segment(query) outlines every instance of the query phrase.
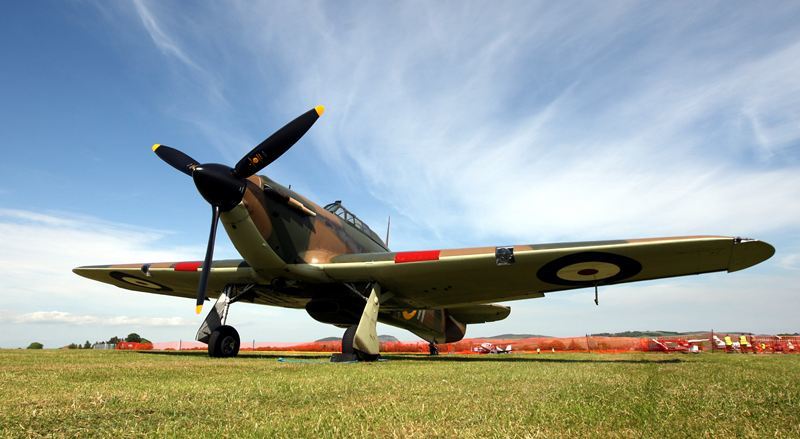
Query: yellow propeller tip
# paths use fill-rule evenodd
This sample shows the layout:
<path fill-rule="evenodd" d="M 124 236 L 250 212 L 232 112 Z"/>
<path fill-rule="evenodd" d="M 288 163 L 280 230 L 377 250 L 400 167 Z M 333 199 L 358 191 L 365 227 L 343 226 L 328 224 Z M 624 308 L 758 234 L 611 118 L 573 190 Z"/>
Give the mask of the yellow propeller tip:
<path fill-rule="evenodd" d="M 152 146 L 152 150 L 155 152 L 161 145 L 162 144 L 155 144 Z"/>
<path fill-rule="evenodd" d="M 325 110 L 325 108 L 323 105 L 319 105 L 314 108 L 318 116 L 322 116 Z"/>
<path fill-rule="evenodd" d="M 196 314 L 200 315 L 199 314 L 201 313 L 203 305 L 197 305 L 196 308 Z"/>

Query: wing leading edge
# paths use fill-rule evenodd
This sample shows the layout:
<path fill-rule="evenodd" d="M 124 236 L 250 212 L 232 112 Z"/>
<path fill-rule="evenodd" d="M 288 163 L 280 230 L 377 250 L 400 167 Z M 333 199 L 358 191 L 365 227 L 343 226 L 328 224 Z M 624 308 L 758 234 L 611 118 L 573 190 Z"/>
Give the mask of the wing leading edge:
<path fill-rule="evenodd" d="M 433 308 L 541 297 L 544 293 L 578 288 L 722 271 L 737 271 L 764 261 L 774 254 L 774 247 L 762 241 L 720 236 L 679 237 L 499 247 L 489 247 L 411 252 L 355 254 L 338 256 L 330 263 L 317 265 L 332 279 L 343 282 L 377 281 L 401 301 L 420 308 Z"/>
<path fill-rule="evenodd" d="M 84 266 L 73 269 L 74 273 L 90 279 L 114 285 L 118 287 L 136 291 L 181 297 L 195 298 L 202 262 L 194 261 L 192 262 L 171 262 Z M 216 297 L 226 284 L 245 284 L 257 282 L 258 278 L 253 269 L 245 262 L 241 260 L 220 260 L 212 262 L 208 288 L 208 297 Z"/>

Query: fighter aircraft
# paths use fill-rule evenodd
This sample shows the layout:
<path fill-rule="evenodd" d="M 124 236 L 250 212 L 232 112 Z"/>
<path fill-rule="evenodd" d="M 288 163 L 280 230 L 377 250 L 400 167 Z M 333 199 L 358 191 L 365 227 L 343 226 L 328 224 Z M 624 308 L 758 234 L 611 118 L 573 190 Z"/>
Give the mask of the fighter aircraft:
<path fill-rule="evenodd" d="M 542 297 L 547 293 L 589 287 L 601 286 L 677 276 L 744 269 L 772 257 L 774 247 L 758 240 L 719 236 L 698 236 L 392 252 L 373 230 L 338 201 L 323 207 L 263 175 L 255 175 L 293 146 L 323 114 L 325 107 L 317 106 L 285 125 L 244 156 L 234 167 L 213 163 L 202 164 L 177 149 L 157 144 L 151 147 L 159 158 L 191 178 L 202 197 L 211 205 L 212 218 L 205 260 L 85 266 L 72 270 L 82 276 L 130 290 L 196 299 L 196 311 L 199 315 L 205 300 L 218 298 L 197 333 L 196 339 L 208 344 L 208 354 L 213 357 L 234 357 L 239 352 L 240 340 L 237 330 L 226 324 L 230 305 L 240 301 L 291 308 L 304 308 L 313 319 L 343 328 L 342 353 L 332 360 L 369 361 L 379 357 L 376 321 L 408 330 L 430 343 L 432 355 L 437 352 L 435 344 L 461 341 L 468 325 L 501 320 L 508 316 L 511 308 L 494 303 Z M 214 243 L 219 220 L 242 259 L 213 261 Z"/>

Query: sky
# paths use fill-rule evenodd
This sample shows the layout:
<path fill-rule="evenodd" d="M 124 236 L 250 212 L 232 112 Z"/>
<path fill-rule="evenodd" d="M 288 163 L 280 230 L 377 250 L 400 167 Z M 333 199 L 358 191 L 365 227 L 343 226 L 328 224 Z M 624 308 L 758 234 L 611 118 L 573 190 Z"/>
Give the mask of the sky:
<path fill-rule="evenodd" d="M 263 173 L 323 205 L 337 198 L 379 232 L 391 215 L 393 251 L 704 234 L 756 237 L 776 246 L 775 257 L 749 270 L 603 287 L 598 308 L 589 289 L 549 294 L 545 298 L 511 302 L 512 315 L 502 322 L 468 327 L 467 337 L 523 332 L 564 336 L 631 330 L 736 330 L 769 333 L 800 331 L 800 24 L 800 4 L 735 2 L 462 2 L 150 2 L 42 1 L 3 4 L 0 28 L 0 347 L 23 347 L 34 340 L 51 347 L 136 333 L 155 341 L 191 340 L 203 318 L 193 315 L 194 301 L 133 292 L 75 276 L 70 269 L 80 265 L 203 259 L 210 211 L 190 180 L 158 159 L 149 148 L 156 142 L 177 147 L 200 161 L 232 164 L 275 129 L 318 104 L 327 111 L 303 139 Z M 339 329 L 316 322 L 303 311 L 237 303 L 228 319 L 247 341 L 304 341 L 341 334 Z M 216 259 L 239 257 L 224 233 L 218 235 Z M 412 333 L 381 325 L 378 332 L 414 341 Z"/>

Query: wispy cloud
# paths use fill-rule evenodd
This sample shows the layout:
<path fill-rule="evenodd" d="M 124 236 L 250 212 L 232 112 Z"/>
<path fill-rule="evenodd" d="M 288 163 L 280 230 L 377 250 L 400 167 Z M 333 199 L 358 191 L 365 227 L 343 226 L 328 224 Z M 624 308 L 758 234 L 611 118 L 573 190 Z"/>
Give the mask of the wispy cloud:
<path fill-rule="evenodd" d="M 74 275 L 71 271 L 76 266 L 104 263 L 147 262 L 196 259 L 203 252 L 201 243 L 196 247 L 183 247 L 168 244 L 168 232 L 150 230 L 123 224 L 116 224 L 90 217 L 60 213 L 42 213 L 23 210 L 1 209 L 0 217 L 0 274 L 3 284 L 4 303 L 19 311 L 31 308 L 38 304 L 71 308 L 80 302 L 85 310 L 124 305 L 124 294 L 109 294 L 109 291 L 124 291 L 104 284 L 91 282 Z"/>
<path fill-rule="evenodd" d="M 526 3 L 503 9 L 471 3 L 455 9 L 446 4 L 398 5 L 392 7 L 329 8 L 325 3 L 254 8 L 246 3 L 220 15 L 241 25 L 226 40 L 232 46 L 246 44 L 255 57 L 272 61 L 261 67 L 265 73 L 284 72 L 287 80 L 279 95 L 287 104 L 302 99 L 328 102 L 330 119 L 318 127 L 320 152 L 337 170 L 407 216 L 420 236 L 438 234 L 441 241 L 500 239 L 532 241 L 559 239 L 693 233 L 755 234 L 792 227 L 800 216 L 800 175 L 796 163 L 800 126 L 796 122 L 800 105 L 800 33 L 788 28 L 777 37 L 760 36 L 747 31 L 777 20 L 776 16 L 721 15 L 715 8 L 701 7 L 690 17 L 671 7 L 651 9 L 629 4 L 566 6 Z"/>
<path fill-rule="evenodd" d="M 680 5 L 648 8 L 634 3 L 566 5 L 526 2 L 497 7 L 477 3 L 461 4 L 333 5 L 322 3 L 253 5 L 249 2 L 199 7 L 180 20 L 170 7 L 136 1 L 136 11 L 154 42 L 166 54 L 198 66 L 196 59 L 225 59 L 225 67 L 214 67 L 215 81 L 204 71 L 188 72 L 188 78 L 213 89 L 223 80 L 244 101 L 281 114 L 301 101 L 328 103 L 325 123 L 315 127 L 314 139 L 326 167 L 340 178 L 398 211 L 396 245 L 416 245 L 430 240 L 461 245 L 499 240 L 517 242 L 703 233 L 756 235 L 791 229 L 800 217 L 800 153 L 800 32 L 789 17 L 800 17 L 798 7 L 784 5 L 768 12 L 749 5 L 723 10 L 713 5 L 698 6 L 688 15 Z M 229 106 L 227 117 L 214 110 L 186 117 L 233 161 L 256 140 L 231 121 L 237 109 Z M 211 26 L 227 29 L 212 40 L 197 37 Z M 159 22 L 170 21 L 169 33 Z M 177 40 L 190 42 L 182 49 Z"/>
<path fill-rule="evenodd" d="M 14 323 L 27 324 L 59 324 L 91 326 L 108 326 L 165 327 L 195 325 L 195 323 L 187 319 L 178 317 L 145 317 L 111 316 L 80 315 L 59 311 L 38 311 L 10 317 Z"/>
<path fill-rule="evenodd" d="M 232 125 L 227 126 L 227 136 L 221 135 L 216 125 L 226 118 L 224 114 L 231 109 L 225 91 L 226 87 L 219 77 L 216 70 L 207 66 L 212 65 L 219 60 L 207 60 L 202 51 L 188 50 L 178 37 L 187 35 L 171 28 L 186 26 L 172 16 L 170 20 L 166 20 L 155 12 L 158 3 L 145 0 L 134 0 L 133 5 L 144 29 L 156 47 L 167 59 L 176 60 L 184 69 L 175 68 L 176 83 L 181 84 L 183 94 L 190 94 L 192 98 L 198 99 L 192 107 L 176 107 L 171 103 L 165 103 L 165 111 L 172 112 L 175 117 L 192 124 L 200 131 L 215 142 L 216 147 L 232 140 L 237 140 Z M 199 32 L 201 38 L 207 38 L 206 32 Z M 208 103 L 197 109 L 197 102 Z M 216 119 L 216 123 L 211 122 Z"/>
<path fill-rule="evenodd" d="M 134 0 L 133 3 L 137 13 L 153 42 L 159 49 L 166 54 L 174 57 L 186 65 L 198 71 L 204 71 L 178 44 L 172 37 L 162 30 L 161 26 L 146 4 L 144 0 Z"/>

